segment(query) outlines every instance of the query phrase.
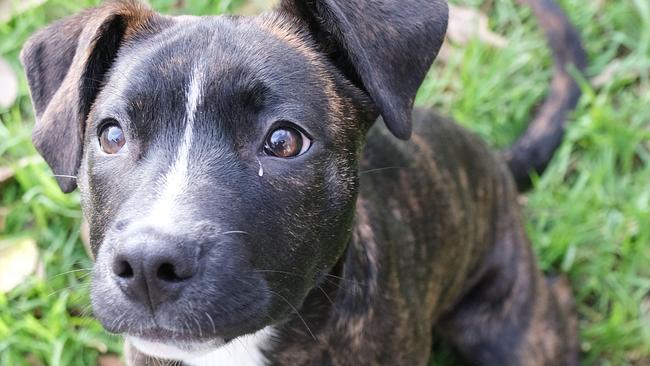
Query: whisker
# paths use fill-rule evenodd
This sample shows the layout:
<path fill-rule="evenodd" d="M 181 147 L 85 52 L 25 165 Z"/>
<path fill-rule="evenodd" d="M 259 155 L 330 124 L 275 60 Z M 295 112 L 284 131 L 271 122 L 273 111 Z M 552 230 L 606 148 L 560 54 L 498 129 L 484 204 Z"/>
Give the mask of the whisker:
<path fill-rule="evenodd" d="M 284 297 L 278 293 L 275 292 L 271 290 L 266 290 L 268 291 L 272 294 L 280 298 L 288 304 L 293 310 L 302 322 L 311 336 L 315 341 L 318 341 L 317 337 L 314 334 L 310 328 L 305 320 L 293 304 L 292 304 Z"/>
<path fill-rule="evenodd" d="M 190 326 L 189 323 L 188 323 L 185 321 L 183 321 L 184 324 L 187 329 L 187 334 L 192 334 L 192 331 Z"/>
<path fill-rule="evenodd" d="M 67 175 L 53 174 L 50 176 L 60 178 L 65 178 L 77 180 L 77 177 L 75 176 Z"/>
<path fill-rule="evenodd" d="M 348 283 L 352 284 L 355 288 L 356 289 L 361 289 L 365 284 L 364 282 L 360 282 L 356 280 L 349 279 L 339 276 L 326 273 L 323 273 L 323 275 L 327 281 L 333 284 L 337 284 L 340 282 L 336 282 L 332 279 L 345 282 L 342 284 Z"/>
<path fill-rule="evenodd" d="M 203 338 L 203 333 L 202 328 L 200 324 L 199 320 L 197 316 L 193 315 L 192 318 L 195 322 L 197 326 L 197 328 L 199 335 L 200 338 Z"/>
<path fill-rule="evenodd" d="M 254 272 L 265 273 L 276 273 L 289 275 L 298 277 L 299 278 L 306 278 L 306 274 L 303 275 L 296 273 L 279 270 L 262 269 L 264 270 L 254 270 Z M 363 285 L 363 283 L 355 280 L 349 279 L 339 276 L 329 274 L 325 273 L 321 273 L 323 276 L 332 278 L 359 286 Z M 337 283 L 330 280 L 330 284 L 331 283 L 336 285 Z"/>
<path fill-rule="evenodd" d="M 82 269 L 77 269 L 73 270 L 65 271 L 50 277 L 48 280 L 48 281 L 58 277 L 61 276 L 68 274 L 85 271 L 89 272 L 92 271 L 92 268 L 80 268 Z"/>
<path fill-rule="evenodd" d="M 90 282 L 82 282 L 68 286 L 55 290 L 47 295 L 45 296 L 47 297 L 51 297 L 51 296 L 59 294 L 64 291 L 81 290 L 85 290 L 89 289 L 90 285 Z"/>
<path fill-rule="evenodd" d="M 108 92 L 120 98 L 125 99 L 127 99 L 125 97 L 118 88 L 110 84 L 105 80 L 100 80 L 86 76 L 81 79 L 89 81 L 97 82 L 101 84 L 100 88 L 105 92 Z M 83 86 L 80 88 L 85 89 L 90 89 L 92 90 L 96 88 L 89 86 Z M 105 89 L 109 87 L 109 90 Z"/>
<path fill-rule="evenodd" d="M 322 275 L 340 280 L 347 281 L 358 282 L 354 280 L 350 280 L 343 277 L 326 273 L 322 273 Z"/>
<path fill-rule="evenodd" d="M 390 167 L 375 168 L 362 171 L 361 170 L 359 174 L 362 175 L 372 173 L 386 171 L 386 170 L 405 169 L 409 167 L 401 166 L 388 166 Z"/>
<path fill-rule="evenodd" d="M 110 323 L 112 323 L 111 325 L 113 329 L 119 329 L 123 320 L 126 315 L 126 313 L 123 313 L 121 314 Z M 114 326 L 117 325 L 117 327 Z"/>
<path fill-rule="evenodd" d="M 92 304 L 88 304 L 84 306 L 80 314 L 82 318 L 92 317 Z"/>
<path fill-rule="evenodd" d="M 333 307 L 335 305 L 331 298 L 329 296 L 323 288 L 319 285 L 315 286 L 318 288 L 330 303 Z"/>
<path fill-rule="evenodd" d="M 323 279 L 328 283 L 335 286 L 340 290 L 344 290 L 349 288 L 345 282 L 341 282 L 335 281 L 329 278 L 325 277 Z M 357 284 L 356 283 L 352 283 L 352 286 L 353 284 L 356 288 Z"/>
<path fill-rule="evenodd" d="M 205 312 L 205 314 L 209 320 L 212 326 L 213 334 L 215 334 L 217 333 L 215 324 L 213 319 L 208 312 Z"/>
<path fill-rule="evenodd" d="M 234 234 L 240 234 L 249 235 L 251 234 L 245 231 L 233 230 L 231 231 L 220 232 L 219 234 L 225 235 Z"/>

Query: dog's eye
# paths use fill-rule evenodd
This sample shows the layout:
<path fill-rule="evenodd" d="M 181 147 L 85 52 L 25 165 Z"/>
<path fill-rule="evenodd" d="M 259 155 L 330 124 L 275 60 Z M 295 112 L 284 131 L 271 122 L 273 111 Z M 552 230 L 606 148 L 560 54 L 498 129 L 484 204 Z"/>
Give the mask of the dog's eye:
<path fill-rule="evenodd" d="M 124 147 L 126 143 L 126 139 L 123 131 L 121 127 L 115 122 L 111 122 L 102 127 L 101 131 L 99 135 L 99 140 L 102 151 L 108 154 L 116 154 L 120 152 Z"/>
<path fill-rule="evenodd" d="M 265 142 L 264 151 L 269 155 L 284 158 L 288 158 L 298 156 L 303 154 L 311 147 L 311 140 L 303 133 L 296 128 L 288 127 L 279 127 L 272 131 L 267 137 Z"/>

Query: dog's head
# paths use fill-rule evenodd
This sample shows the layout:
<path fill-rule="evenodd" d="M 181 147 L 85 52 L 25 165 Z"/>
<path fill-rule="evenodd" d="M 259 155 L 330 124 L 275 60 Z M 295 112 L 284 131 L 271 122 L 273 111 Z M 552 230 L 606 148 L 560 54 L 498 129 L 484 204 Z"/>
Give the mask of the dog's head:
<path fill-rule="evenodd" d="M 94 313 L 109 331 L 163 343 L 184 343 L 188 349 L 241 336 L 287 318 L 319 280 L 339 261 L 350 238 L 358 181 L 357 165 L 364 134 L 379 114 L 392 132 L 400 138 L 409 137 L 411 108 L 417 90 L 440 47 L 446 27 L 447 11 L 443 0 L 286 0 L 274 11 L 255 17 L 165 17 L 133 1 L 111 2 L 55 23 L 29 39 L 22 54 L 37 117 L 33 140 L 66 192 L 80 187 L 83 208 L 91 229 L 91 244 L 96 260 L 92 289 Z"/>

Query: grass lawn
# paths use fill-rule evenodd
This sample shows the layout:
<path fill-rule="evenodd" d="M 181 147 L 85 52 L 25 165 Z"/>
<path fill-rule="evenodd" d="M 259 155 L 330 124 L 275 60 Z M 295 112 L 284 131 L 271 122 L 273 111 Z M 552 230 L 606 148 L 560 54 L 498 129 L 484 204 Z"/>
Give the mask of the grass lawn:
<path fill-rule="evenodd" d="M 650 2 L 646 0 L 560 0 L 582 34 L 591 60 L 583 85 L 584 96 L 571 120 L 566 139 L 546 173 L 535 181 L 535 188 L 522 198 L 527 220 L 527 227 L 544 270 L 569 274 L 579 306 L 584 365 L 650 365 Z M 36 241 L 40 254 L 41 270 L 9 293 L 0 293 L 0 365 L 94 365 L 101 354 L 120 353 L 120 339 L 106 334 L 92 318 L 88 293 L 90 261 L 80 241 L 80 214 L 77 194 L 61 194 L 47 167 L 31 145 L 32 110 L 17 56 L 24 40 L 36 30 L 55 19 L 98 2 L 93 0 L 49 0 L 0 24 L 0 56 L 8 60 L 20 76 L 19 96 L 14 106 L 0 110 L 0 167 L 14 170 L 12 178 L 0 179 L 0 251 L 19 242 Z M 474 40 L 456 49 L 444 63 L 437 63 L 421 90 L 417 103 L 437 108 L 487 139 L 495 147 L 507 146 L 522 130 L 547 91 L 552 60 L 530 11 L 511 0 L 457 0 L 452 3 L 471 6 L 489 15 L 491 29 L 509 40 L 507 47 L 499 49 Z M 250 5 L 241 0 L 152 0 L 153 7 L 167 13 L 212 14 L 227 11 L 251 11 Z M 451 365 L 455 363 L 444 349 L 437 353 L 435 365 Z M 247 1 L 259 5 L 266 0 Z"/>

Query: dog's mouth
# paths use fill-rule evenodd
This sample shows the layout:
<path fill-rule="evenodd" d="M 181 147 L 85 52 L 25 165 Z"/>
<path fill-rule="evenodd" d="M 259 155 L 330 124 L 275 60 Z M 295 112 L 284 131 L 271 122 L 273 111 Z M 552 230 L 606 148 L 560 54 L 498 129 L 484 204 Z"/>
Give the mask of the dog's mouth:
<path fill-rule="evenodd" d="M 125 337 L 128 342 L 139 351 L 149 356 L 163 359 L 180 360 L 186 360 L 202 356 L 228 343 L 226 340 L 219 338 L 211 340 L 199 341 L 188 338 L 184 339 L 174 334 L 172 338 L 169 338 L 170 333 L 165 330 L 152 330 L 136 336 L 129 335 Z"/>
<path fill-rule="evenodd" d="M 268 347 L 274 333 L 273 327 L 268 326 L 253 333 L 230 339 L 218 338 L 201 340 L 191 337 L 184 339 L 177 334 L 164 329 L 160 330 L 159 329 L 142 332 L 138 335 L 125 335 L 127 342 L 140 352 L 146 355 L 160 359 L 186 361 L 196 360 L 202 358 L 208 357 L 212 363 L 220 357 L 213 352 L 219 352 L 224 353 L 229 357 L 236 353 L 240 353 L 250 356 L 250 353 L 261 347 Z"/>
<path fill-rule="evenodd" d="M 139 329 L 136 331 L 128 331 L 123 333 L 124 336 L 135 337 L 148 340 L 152 342 L 169 343 L 179 343 L 209 342 L 215 339 L 219 339 L 223 342 L 228 340 L 228 339 L 211 335 L 207 335 L 191 333 L 163 328 L 161 327 L 156 327 L 152 328 Z"/>

